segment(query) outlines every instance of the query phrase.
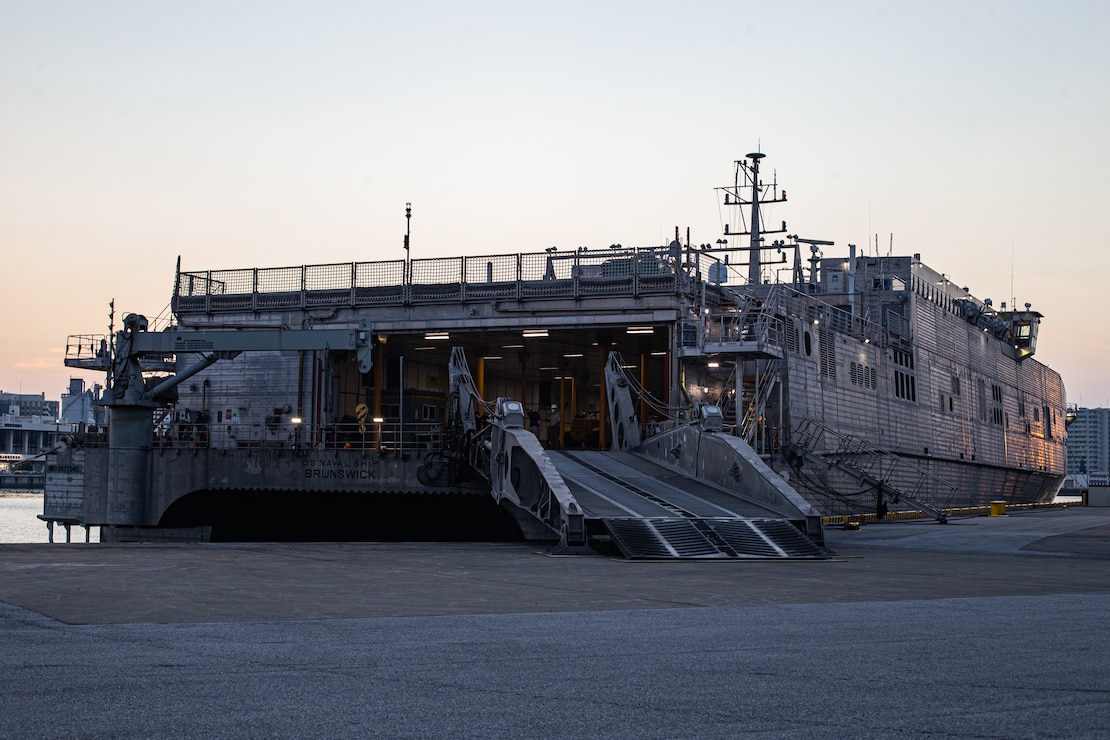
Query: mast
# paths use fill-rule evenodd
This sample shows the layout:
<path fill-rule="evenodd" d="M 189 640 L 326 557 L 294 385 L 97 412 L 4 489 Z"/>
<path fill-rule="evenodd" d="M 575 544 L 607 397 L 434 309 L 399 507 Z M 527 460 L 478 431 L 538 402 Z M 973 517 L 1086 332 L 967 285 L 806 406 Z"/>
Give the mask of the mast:
<path fill-rule="evenodd" d="M 724 236 L 750 235 L 749 245 L 745 247 L 727 248 L 731 251 L 749 251 L 749 262 L 748 279 L 751 284 L 761 283 L 761 272 L 763 264 L 771 264 L 762 260 L 761 253 L 764 248 L 778 248 L 785 246 L 782 242 L 777 242 L 767 247 L 763 244 L 765 234 L 777 234 L 786 232 L 786 225 L 784 220 L 780 229 L 764 229 L 761 222 L 760 206 L 765 203 L 778 203 L 786 201 L 786 191 L 779 192 L 777 186 L 777 176 L 772 183 L 769 197 L 765 197 L 762 193 L 764 186 L 760 178 L 760 162 L 766 155 L 757 151 L 746 155 L 746 159 L 735 161 L 736 173 L 734 185 L 718 188 L 725 191 L 725 205 L 750 206 L 750 211 L 747 219 L 741 210 L 741 221 L 747 221 L 742 231 L 731 231 L 729 224 L 725 225 Z"/>
<path fill-rule="evenodd" d="M 752 161 L 751 170 L 751 221 L 750 236 L 749 273 L 748 278 L 750 283 L 758 285 L 761 281 L 761 256 L 760 251 L 761 241 L 759 220 L 760 216 L 759 205 L 759 168 L 760 160 L 766 155 L 756 152 L 746 155 Z"/>

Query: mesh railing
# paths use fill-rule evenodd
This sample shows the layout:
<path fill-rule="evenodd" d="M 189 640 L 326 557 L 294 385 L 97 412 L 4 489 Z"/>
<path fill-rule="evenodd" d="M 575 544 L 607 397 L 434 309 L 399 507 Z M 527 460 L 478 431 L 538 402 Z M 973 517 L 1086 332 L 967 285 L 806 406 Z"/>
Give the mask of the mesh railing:
<path fill-rule="evenodd" d="M 315 306 L 486 300 L 495 298 L 564 297 L 619 294 L 663 294 L 688 290 L 693 276 L 700 274 L 704 256 L 694 256 L 684 262 L 678 253 L 662 248 L 514 254 L 327 264 L 178 273 L 173 307 L 176 312 L 232 311 Z"/>
<path fill-rule="evenodd" d="M 404 263 L 401 259 L 395 261 L 355 263 L 354 270 L 355 288 L 370 288 L 394 286 L 399 288 L 404 283 Z"/>

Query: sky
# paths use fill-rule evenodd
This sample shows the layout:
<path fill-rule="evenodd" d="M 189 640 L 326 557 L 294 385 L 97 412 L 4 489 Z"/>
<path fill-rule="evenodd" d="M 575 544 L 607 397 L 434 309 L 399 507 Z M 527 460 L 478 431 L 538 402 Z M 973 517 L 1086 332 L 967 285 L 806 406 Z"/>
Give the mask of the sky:
<path fill-rule="evenodd" d="M 177 258 L 185 271 L 403 258 L 404 206 L 411 201 L 413 258 L 666 243 L 678 225 L 696 243 L 716 241 L 726 220 L 713 187 L 732 182 L 734 161 L 757 149 L 791 200 L 769 216 L 802 236 L 836 241 L 825 255 L 846 254 L 849 242 L 914 255 L 982 298 L 1028 302 L 1044 314 L 1036 358 L 1062 373 L 1071 404 L 1110 407 L 1110 343 L 1092 331 L 1091 301 L 1105 293 L 1110 261 L 1095 219 L 1109 194 L 1110 149 L 1105 132 L 1110 116 L 1110 4 L 1103 2 L 715 2 L 381 2 L 377 1 L 163 2 L 0 0 L 0 347 L 0 390 L 60 397 L 72 375 L 97 383 L 103 377 L 63 367 L 67 335 L 106 333 L 113 298 L 117 325 L 126 312 L 156 316 L 168 309 Z"/>

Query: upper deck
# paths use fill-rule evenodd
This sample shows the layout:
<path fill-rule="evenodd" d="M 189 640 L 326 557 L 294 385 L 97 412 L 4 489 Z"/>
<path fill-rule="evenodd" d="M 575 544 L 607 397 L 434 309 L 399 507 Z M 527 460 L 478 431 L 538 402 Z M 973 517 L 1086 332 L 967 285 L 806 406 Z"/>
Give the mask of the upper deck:
<path fill-rule="evenodd" d="M 374 307 L 430 304 L 573 299 L 677 295 L 690 293 L 700 279 L 718 259 L 676 244 L 666 247 L 548 252 L 324 264 L 269 268 L 249 268 L 177 273 L 172 308 L 177 315 L 345 307 Z"/>

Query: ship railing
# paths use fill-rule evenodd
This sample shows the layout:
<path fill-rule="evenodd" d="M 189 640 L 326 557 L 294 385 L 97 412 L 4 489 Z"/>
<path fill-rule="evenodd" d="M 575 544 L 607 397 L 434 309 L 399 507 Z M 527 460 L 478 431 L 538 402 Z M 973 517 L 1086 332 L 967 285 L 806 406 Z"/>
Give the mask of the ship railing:
<path fill-rule="evenodd" d="M 372 450 L 382 453 L 416 453 L 444 449 L 445 439 L 445 424 L 438 422 L 370 422 L 363 424 L 346 422 L 316 426 L 309 425 L 301 431 L 300 446 L 318 449 L 339 449 Z"/>
<path fill-rule="evenodd" d="M 784 338 L 783 323 L 780 313 L 780 286 L 772 285 L 753 293 L 724 289 L 721 294 L 729 299 L 732 306 L 724 310 L 708 313 L 704 318 L 700 347 L 708 351 L 748 351 L 770 356 L 781 356 Z"/>
<path fill-rule="evenodd" d="M 709 314 L 705 329 L 705 342 L 710 343 L 743 343 L 756 342 L 765 344 L 774 342 L 777 338 L 770 330 L 771 322 L 766 320 L 762 313 L 754 311 L 739 313 Z"/>
<path fill-rule="evenodd" d="M 382 453 L 397 453 L 418 452 L 444 448 L 444 429 L 441 423 L 407 423 L 393 422 L 369 423 L 297 424 L 287 421 L 275 423 L 204 423 L 176 421 L 156 427 L 151 446 L 156 448 L 219 449 L 299 449 L 376 451 Z"/>
<path fill-rule="evenodd" d="M 83 335 L 70 335 L 67 339 L 64 361 L 65 366 L 94 370 L 106 370 L 110 367 L 111 361 L 108 337 L 102 334 L 85 334 Z"/>
<path fill-rule="evenodd" d="M 173 422 L 155 426 L 150 447 L 158 449 L 334 449 L 375 450 L 380 453 L 421 453 L 444 448 L 444 425 L 440 423 L 414 422 L 402 424 L 398 422 L 321 424 L 254 424 Z M 75 445 L 83 447 L 108 447 L 108 427 L 78 425 L 69 435 Z"/>
<path fill-rule="evenodd" d="M 822 459 L 828 464 L 837 466 L 841 472 L 859 476 L 859 482 L 877 485 L 881 491 L 885 488 L 884 497 L 893 500 L 904 499 L 919 506 L 942 521 L 945 517 L 943 510 L 949 504 L 958 487 L 952 483 L 887 449 L 859 436 L 839 433 L 815 420 L 806 418 L 802 420 L 791 435 L 792 446 Z M 933 501 L 946 500 L 940 509 L 923 502 L 921 498 L 929 494 Z"/>
<path fill-rule="evenodd" d="M 690 290 L 695 272 L 672 247 L 619 248 L 496 255 L 306 265 L 274 268 L 251 268 L 177 273 L 172 307 L 175 312 L 249 311 L 330 306 L 398 305 L 602 296 L 669 294 Z"/>
<path fill-rule="evenodd" d="M 176 327 L 176 320 L 172 310 L 172 304 L 168 304 L 160 311 L 158 315 L 149 320 L 148 331 L 153 332 L 167 331 Z"/>
<path fill-rule="evenodd" d="M 63 363 L 68 367 L 73 367 L 87 370 L 108 371 L 112 365 L 111 350 L 107 335 L 70 335 L 67 339 L 66 351 Z M 165 354 L 143 354 L 138 359 L 140 367 L 144 372 L 173 372 L 176 368 L 176 356 L 172 353 Z"/>
<path fill-rule="evenodd" d="M 154 449 L 270 449 L 373 450 L 383 453 L 415 453 L 444 448 L 445 436 L 443 423 L 416 422 L 346 423 L 322 424 L 208 423 L 176 421 L 155 425 L 150 443 Z M 80 424 L 74 432 L 67 432 L 75 445 L 95 448 L 108 446 L 108 432 L 106 427 Z"/>
<path fill-rule="evenodd" d="M 71 438 L 74 445 L 81 447 L 88 447 L 95 448 L 108 446 L 108 435 L 107 428 L 91 424 L 79 423 L 71 434 Z"/>
<path fill-rule="evenodd" d="M 804 317 L 814 326 L 853 336 L 867 343 L 874 343 L 880 346 L 888 346 L 890 334 L 883 326 L 823 300 L 820 295 L 812 295 L 801 292 L 789 285 L 781 284 L 776 286 L 778 291 L 777 301 L 780 308 L 779 314 Z M 909 330 L 907 326 L 901 328 L 907 332 L 906 338 Z M 890 314 L 904 321 L 903 317 Z"/>

